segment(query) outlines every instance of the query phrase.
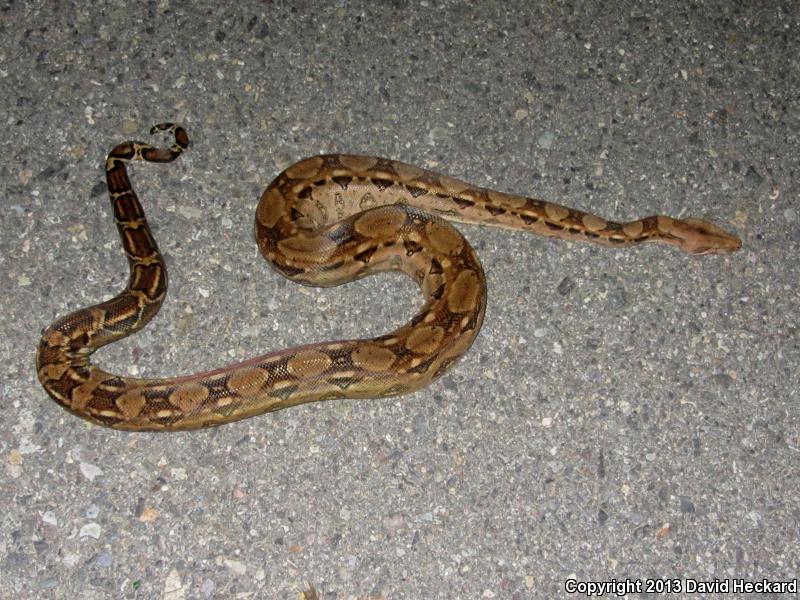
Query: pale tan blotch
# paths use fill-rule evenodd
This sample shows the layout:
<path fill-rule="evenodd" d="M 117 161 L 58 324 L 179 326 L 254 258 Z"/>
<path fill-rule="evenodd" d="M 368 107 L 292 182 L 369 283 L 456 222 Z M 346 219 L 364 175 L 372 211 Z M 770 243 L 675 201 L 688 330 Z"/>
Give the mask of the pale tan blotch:
<path fill-rule="evenodd" d="M 58 380 L 69 370 L 70 366 L 69 360 L 62 359 L 57 362 L 48 362 L 41 367 L 39 371 L 40 379 L 49 380 Z"/>
<path fill-rule="evenodd" d="M 493 190 L 487 190 L 487 195 L 490 202 L 495 205 L 505 207 L 507 206 L 513 209 L 519 209 L 525 206 L 527 202 L 527 198 L 510 194 L 506 194 Z"/>
<path fill-rule="evenodd" d="M 283 239 L 278 242 L 277 246 L 286 257 L 306 262 L 323 263 L 336 251 L 337 247 L 335 242 L 325 237 L 310 235 L 300 234 L 295 236 Z"/>
<path fill-rule="evenodd" d="M 454 228 L 437 222 L 428 222 L 425 227 L 427 235 L 432 246 L 439 252 L 443 254 L 454 255 L 459 254 L 463 247 L 464 238 Z"/>
<path fill-rule="evenodd" d="M 319 214 L 319 223 L 327 223 L 328 221 L 329 210 L 327 205 L 319 200 L 315 200 L 315 206 Z"/>
<path fill-rule="evenodd" d="M 405 238 L 408 240 L 419 243 L 422 239 L 421 233 L 417 230 L 411 230 L 406 233 Z"/>
<path fill-rule="evenodd" d="M 589 214 L 586 214 L 582 216 L 581 220 L 584 226 L 590 231 L 599 231 L 603 229 L 607 226 L 607 221 L 597 216 Z"/>
<path fill-rule="evenodd" d="M 185 413 L 191 413 L 202 405 L 208 396 L 209 392 L 207 388 L 203 385 L 190 383 L 182 385 L 169 394 L 168 398 L 169 402 L 180 409 Z"/>
<path fill-rule="evenodd" d="M 98 388 L 108 377 L 106 373 L 98 369 L 92 367 L 89 378 L 84 381 L 72 390 L 71 399 L 71 407 L 76 410 L 82 410 L 86 408 L 94 396 L 94 394 Z"/>
<path fill-rule="evenodd" d="M 270 390 L 275 391 L 282 390 L 288 388 L 296 388 L 298 383 L 291 379 L 284 378 L 284 379 L 277 380 L 271 385 Z"/>
<path fill-rule="evenodd" d="M 424 171 L 420 168 L 406 163 L 398 162 L 393 162 L 392 164 L 398 176 L 406 182 L 412 182 L 412 180 L 417 179 Z"/>
<path fill-rule="evenodd" d="M 316 350 L 307 350 L 296 353 L 287 363 L 287 369 L 290 374 L 299 378 L 315 378 L 329 368 L 333 361 L 327 354 Z"/>
<path fill-rule="evenodd" d="M 147 294 L 139 290 L 127 290 L 123 293 L 126 294 L 132 298 L 132 303 L 138 307 L 138 310 L 141 310 L 145 307 L 151 304 L 150 299 Z"/>
<path fill-rule="evenodd" d="M 657 227 L 660 232 L 665 233 L 670 233 L 672 229 L 674 220 L 668 216 L 659 215 L 657 218 Z"/>
<path fill-rule="evenodd" d="M 475 308 L 481 291 L 480 281 L 478 276 L 474 271 L 466 270 L 459 273 L 447 293 L 447 304 L 450 311 L 454 313 L 460 313 L 467 312 Z"/>
<path fill-rule="evenodd" d="M 624 224 L 622 228 L 623 232 L 629 237 L 635 239 L 639 237 L 643 231 L 644 227 L 643 223 L 640 221 L 635 221 L 628 223 Z"/>
<path fill-rule="evenodd" d="M 439 175 L 439 181 L 447 193 L 452 194 L 459 194 L 464 191 L 473 188 L 470 184 L 450 177 L 445 175 Z"/>
<path fill-rule="evenodd" d="M 51 347 L 60 347 L 68 343 L 70 338 L 60 331 L 53 329 L 48 332 L 46 340 L 48 345 Z"/>
<path fill-rule="evenodd" d="M 428 274 L 424 276 L 423 285 L 423 291 L 427 296 L 435 291 L 444 283 L 445 279 L 442 274 Z"/>
<path fill-rule="evenodd" d="M 359 200 L 359 208 L 363 211 L 378 205 L 378 199 L 369 192 L 365 192 Z"/>
<path fill-rule="evenodd" d="M 118 410 L 102 409 L 91 409 L 86 411 L 89 415 L 100 417 L 103 417 L 116 419 L 120 419 L 120 414 Z"/>
<path fill-rule="evenodd" d="M 158 264 L 160 259 L 159 255 L 156 253 L 152 253 L 145 255 L 141 255 L 131 256 L 131 258 L 135 260 L 138 265 L 145 267 L 149 267 Z"/>
<path fill-rule="evenodd" d="M 285 170 L 285 175 L 291 179 L 308 179 L 313 177 L 319 173 L 319 171 L 323 164 L 323 159 L 320 157 L 314 157 L 303 160 L 291 166 Z"/>
<path fill-rule="evenodd" d="M 454 200 L 450 197 L 431 196 L 425 200 L 428 207 L 429 205 L 433 211 L 445 214 L 453 215 L 453 220 L 457 214 L 462 211 L 462 210 Z"/>
<path fill-rule="evenodd" d="M 145 304 L 150 304 L 150 298 L 156 298 L 158 289 L 163 285 L 163 276 L 161 267 L 158 263 L 153 265 L 142 265 L 142 268 L 135 269 L 129 282 L 129 287 L 134 288 L 134 291 L 141 293 L 145 296 Z M 116 319 L 110 314 L 106 321 L 106 325 L 110 325 L 126 318 L 126 315 L 118 315 Z"/>
<path fill-rule="evenodd" d="M 433 326 L 419 326 L 414 329 L 406 339 L 404 344 L 407 349 L 418 354 L 429 354 L 435 351 L 439 346 L 444 336 L 444 331 L 441 327 Z"/>
<path fill-rule="evenodd" d="M 545 203 L 544 208 L 547 217 L 556 222 L 562 221 L 564 219 L 568 216 L 570 211 L 566 208 L 562 206 L 550 203 Z"/>
<path fill-rule="evenodd" d="M 360 234 L 368 238 L 379 237 L 389 237 L 394 236 L 399 229 L 403 226 L 406 220 L 406 215 L 404 211 L 397 209 L 386 208 L 386 209 L 369 211 L 360 216 L 354 223 L 354 229 Z"/>
<path fill-rule="evenodd" d="M 287 209 L 284 196 L 275 188 L 268 188 L 264 193 L 257 207 L 256 218 L 261 225 L 268 228 L 272 228 L 283 216 L 287 214 Z"/>
<path fill-rule="evenodd" d="M 457 357 L 464 353 L 469 348 L 473 341 L 473 337 L 469 335 L 460 335 L 453 338 L 452 343 L 448 346 L 445 357 Z M 465 327 L 469 320 L 466 320 L 466 323 L 463 323 L 462 328 Z"/>
<path fill-rule="evenodd" d="M 338 156 L 341 164 L 355 172 L 363 172 L 373 167 L 377 161 L 377 157 L 371 156 L 366 156 L 342 154 Z"/>
<path fill-rule="evenodd" d="M 360 345 L 351 353 L 351 357 L 355 365 L 369 371 L 379 372 L 388 370 L 394 362 L 397 356 L 392 351 L 370 343 L 365 343 Z"/>
<path fill-rule="evenodd" d="M 394 174 L 390 172 L 382 170 L 375 170 L 369 173 L 369 177 L 372 179 L 386 180 L 392 182 L 392 186 L 396 182 L 396 178 Z"/>
<path fill-rule="evenodd" d="M 91 325 L 87 327 L 87 331 L 92 334 L 103 327 L 105 323 L 106 312 L 104 309 L 93 306 L 85 310 L 91 314 Z M 73 333 L 73 337 L 79 337 L 83 335 L 83 330 L 77 329 Z"/>
<path fill-rule="evenodd" d="M 228 389 L 241 396 L 250 397 L 258 394 L 263 386 L 268 380 L 269 376 L 269 372 L 261 368 L 253 367 L 249 368 L 243 368 L 237 369 L 230 374 L 227 385 Z"/>
<path fill-rule="evenodd" d="M 115 405 L 125 420 L 132 420 L 139 416 L 146 403 L 146 399 L 142 393 L 138 390 L 134 389 L 126 392 L 120 396 L 115 401 Z"/>
<path fill-rule="evenodd" d="M 118 226 L 122 226 L 123 228 L 128 229 L 136 230 L 146 225 L 143 219 L 135 219 L 133 220 L 118 220 L 117 222 Z"/>

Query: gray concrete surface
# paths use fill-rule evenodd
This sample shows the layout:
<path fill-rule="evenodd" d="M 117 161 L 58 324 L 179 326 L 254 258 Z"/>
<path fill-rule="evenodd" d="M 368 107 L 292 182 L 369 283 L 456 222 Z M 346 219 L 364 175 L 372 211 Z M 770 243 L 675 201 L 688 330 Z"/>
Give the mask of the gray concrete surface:
<path fill-rule="evenodd" d="M 518 599 L 565 596 L 564 581 L 797 578 L 800 565 L 800 422 L 798 418 L 798 178 L 800 11 L 796 2 L 560 3 L 470 3 L 401 0 L 389 3 L 11 2 L 0 9 L 0 101 L 2 109 L 2 310 L 0 345 L 0 450 L 4 509 L 0 517 L 0 598 L 31 598 L 298 598 L 307 581 L 326 599 L 476 598 Z M 106 200 L 101 163 L 110 147 L 164 120 L 183 122 L 193 139 L 192 152 L 169 166 L 137 165 L 132 175 L 169 263 L 172 287 L 165 308 L 145 331 L 96 355 L 104 368 L 126 374 L 167 375 L 207 369 L 300 342 L 379 333 L 407 320 L 421 300 L 412 283 L 387 274 L 334 290 L 305 289 L 280 279 L 259 257 L 250 226 L 260 191 L 280 169 L 303 156 L 328 151 L 374 153 L 410 161 L 498 189 L 530 194 L 625 219 L 656 213 L 707 216 L 743 237 L 744 247 L 735 256 L 695 258 L 658 246 L 616 251 L 478 227 L 462 227 L 484 261 L 491 297 L 484 329 L 468 356 L 439 383 L 406 398 L 309 405 L 204 432 L 169 435 L 119 433 L 83 423 L 50 401 L 35 378 L 34 357 L 39 331 L 56 316 L 112 295 L 128 278 Z"/>

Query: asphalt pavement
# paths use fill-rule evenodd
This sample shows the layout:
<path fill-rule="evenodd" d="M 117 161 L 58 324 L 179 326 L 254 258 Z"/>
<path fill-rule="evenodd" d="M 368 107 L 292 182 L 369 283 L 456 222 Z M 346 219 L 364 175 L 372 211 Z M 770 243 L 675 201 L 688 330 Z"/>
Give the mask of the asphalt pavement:
<path fill-rule="evenodd" d="M 800 10 L 796 2 L 452 2 L 164 2 L 9 2 L 0 11 L 0 102 L 4 134 L 0 139 L 0 286 L 4 316 L 0 321 L 0 494 L 0 597 L 12 599 L 296 599 L 312 583 L 323 600 L 586 598 L 589 591 L 655 598 L 680 590 L 700 598 L 703 582 L 740 586 L 795 581 L 800 571 L 799 266 Z M 33 362 L 40 332 L 55 317 L 111 297 L 129 277 L 106 198 L 103 167 L 106 152 L 123 139 L 146 139 L 151 124 L 168 120 L 183 123 L 192 139 L 191 151 L 170 165 L 136 164 L 131 175 L 168 263 L 171 285 L 165 307 L 145 330 L 96 354 L 96 362 L 109 372 L 148 377 L 193 373 L 300 343 L 380 334 L 409 320 L 422 301 L 412 281 L 388 273 L 335 289 L 309 289 L 284 280 L 260 258 L 252 233 L 255 207 L 262 190 L 279 171 L 302 157 L 325 152 L 374 154 L 404 160 L 482 185 L 550 200 L 623 221 L 655 214 L 704 217 L 742 237 L 743 249 L 730 256 L 691 257 L 663 245 L 617 250 L 482 227 L 458 226 L 477 250 L 487 275 L 490 298 L 483 330 L 469 353 L 443 379 L 412 395 L 384 400 L 336 401 L 306 405 L 210 430 L 175 434 L 123 433 L 84 423 L 50 400 L 38 382 Z"/>

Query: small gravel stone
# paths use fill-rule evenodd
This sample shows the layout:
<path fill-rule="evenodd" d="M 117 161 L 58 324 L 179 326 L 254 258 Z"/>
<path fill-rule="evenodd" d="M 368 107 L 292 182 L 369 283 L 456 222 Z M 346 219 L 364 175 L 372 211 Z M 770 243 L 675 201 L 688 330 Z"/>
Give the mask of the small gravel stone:
<path fill-rule="evenodd" d="M 747 171 L 744 177 L 746 183 L 751 187 L 757 187 L 763 182 L 763 178 L 753 166 L 750 166 Z"/>
<path fill-rule="evenodd" d="M 84 477 L 90 481 L 93 481 L 97 477 L 103 474 L 102 469 L 90 463 L 84 462 L 80 462 L 80 470 Z"/>
<path fill-rule="evenodd" d="M 90 523 L 81 527 L 79 534 L 79 538 L 85 538 L 90 537 L 96 539 L 100 537 L 102 530 L 99 524 L 95 523 Z"/>
<path fill-rule="evenodd" d="M 97 556 L 96 561 L 97 566 L 104 568 L 110 567 L 113 561 L 111 553 L 106 552 L 102 552 Z"/>
<path fill-rule="evenodd" d="M 568 296 L 575 286 L 575 281 L 568 277 L 564 277 L 559 284 L 557 288 L 558 293 L 562 296 Z"/>
<path fill-rule="evenodd" d="M 210 598 L 214 593 L 216 589 L 216 584 L 211 579 L 207 579 L 202 582 L 200 587 L 200 591 L 204 598 Z"/>
<path fill-rule="evenodd" d="M 552 146 L 555 138 L 555 134 L 551 131 L 546 131 L 541 134 L 537 140 L 537 144 L 540 148 L 545 149 L 550 149 Z"/>
<path fill-rule="evenodd" d="M 54 577 L 49 577 L 42 579 L 39 583 L 39 587 L 42 589 L 50 589 L 54 588 L 58 586 L 58 580 Z"/>

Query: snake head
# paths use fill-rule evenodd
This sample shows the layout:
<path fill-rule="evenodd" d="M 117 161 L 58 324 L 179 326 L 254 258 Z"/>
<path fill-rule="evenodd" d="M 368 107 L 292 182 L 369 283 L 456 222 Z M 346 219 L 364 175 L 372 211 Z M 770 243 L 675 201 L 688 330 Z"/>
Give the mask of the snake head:
<path fill-rule="evenodd" d="M 681 219 L 675 219 L 659 217 L 658 228 L 672 239 L 674 244 L 687 253 L 694 255 L 717 254 L 729 254 L 738 250 L 741 246 L 741 240 L 719 227 L 707 221 L 693 218 Z"/>

